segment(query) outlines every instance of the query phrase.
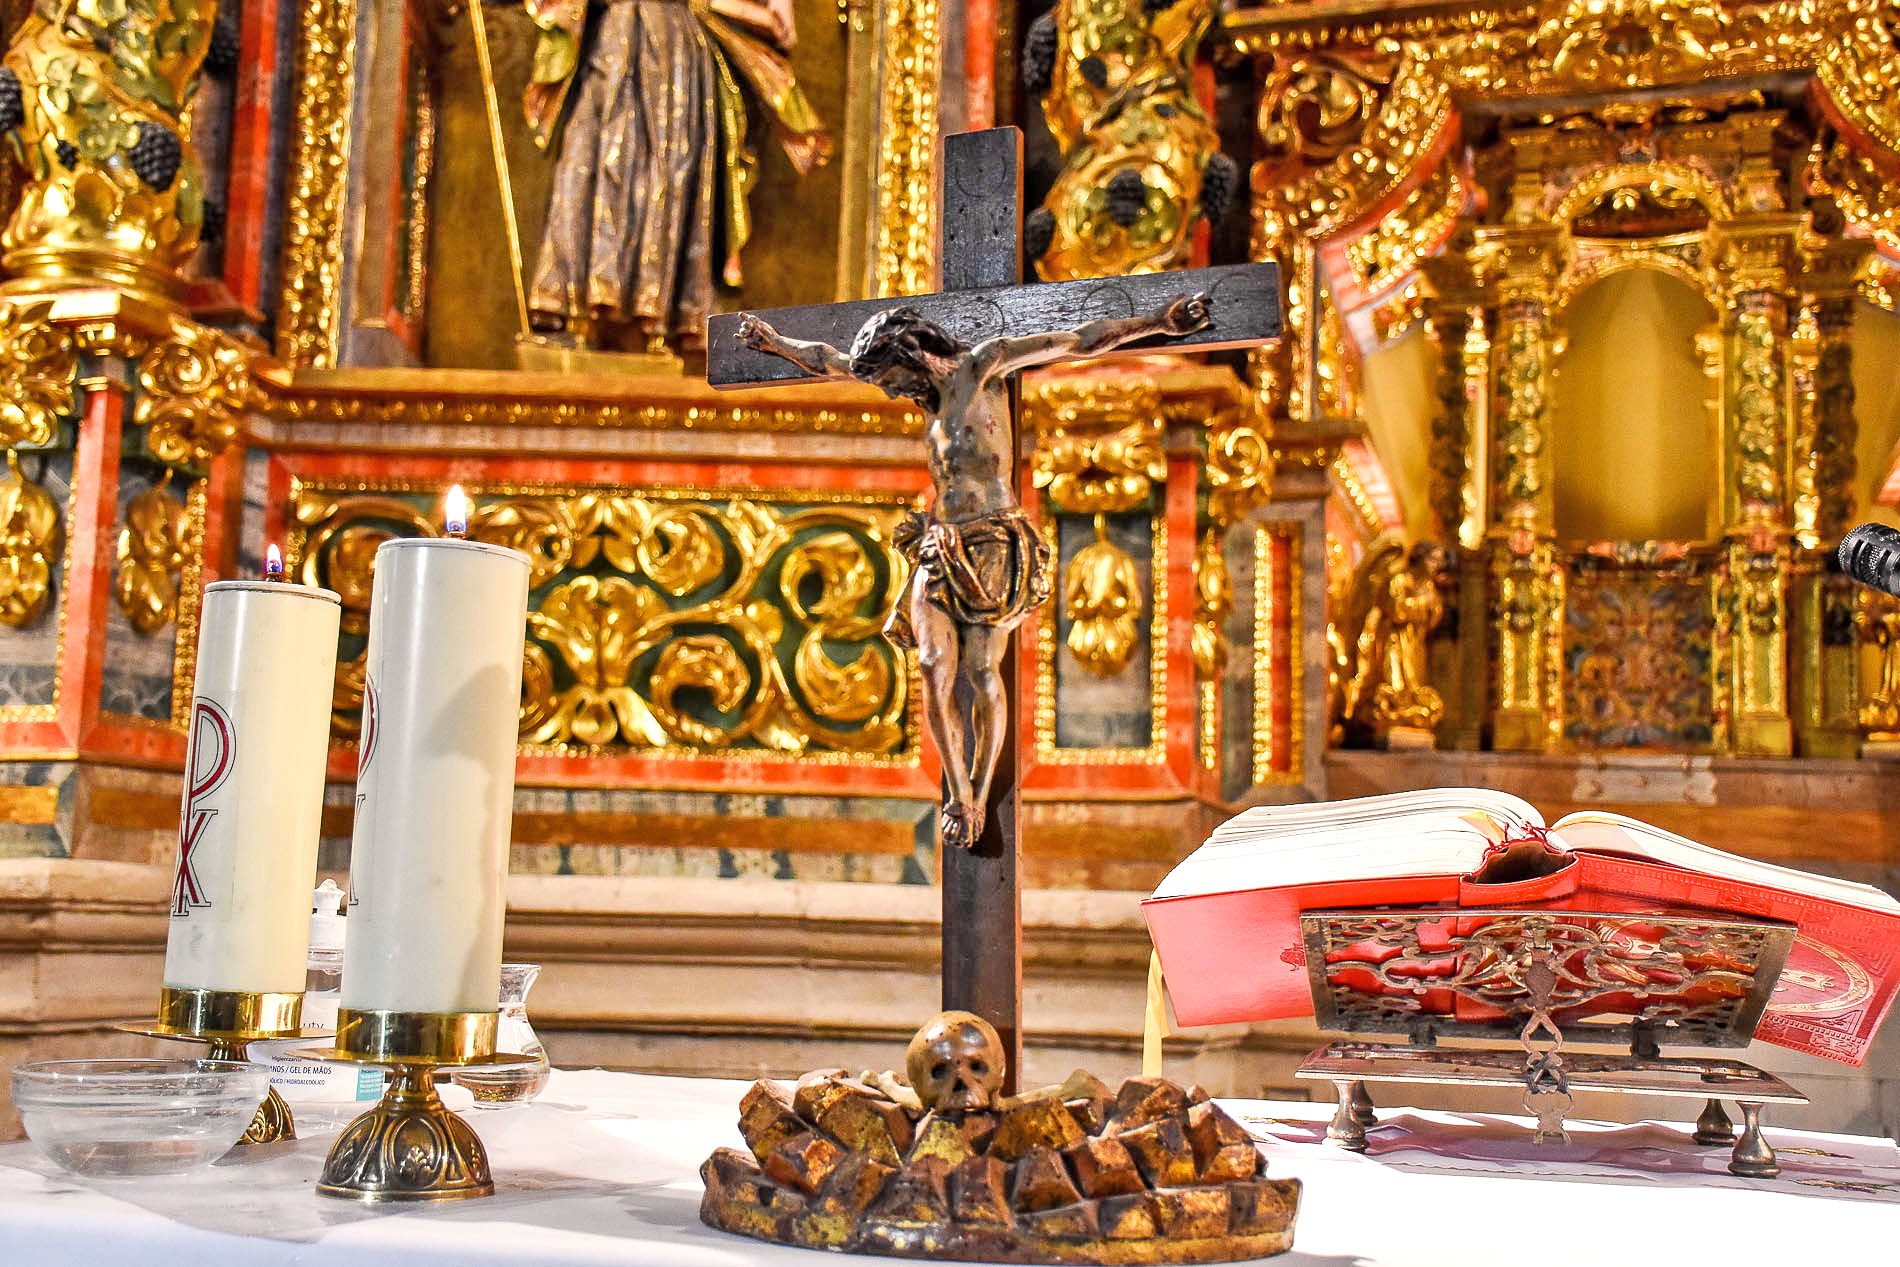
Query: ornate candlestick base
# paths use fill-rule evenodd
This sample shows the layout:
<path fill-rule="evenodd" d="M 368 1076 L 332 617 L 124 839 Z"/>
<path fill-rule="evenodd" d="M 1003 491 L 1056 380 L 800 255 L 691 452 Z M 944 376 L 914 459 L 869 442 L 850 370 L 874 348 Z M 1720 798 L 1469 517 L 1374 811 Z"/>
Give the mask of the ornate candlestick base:
<path fill-rule="evenodd" d="M 1222 1262 L 1280 1253 L 1291 1246 L 1300 1193 L 1299 1180 L 1267 1178 L 1264 1159 L 1243 1127 L 1199 1091 L 1155 1077 L 1129 1078 L 1117 1089 L 1079 1071 L 1063 1085 L 1001 1098 L 1002 1053 L 993 1029 L 969 1013 L 948 1012 L 920 1032 L 909 1053 L 910 1086 L 889 1074 L 854 1077 L 843 1070 L 817 1071 L 790 1088 L 762 1080 L 741 1102 L 739 1128 L 749 1150 L 718 1149 L 703 1166 L 702 1222 L 723 1230 L 782 1244 L 866 1254 L 991 1262 L 1107 1265 Z"/>
<path fill-rule="evenodd" d="M 390 1067 L 394 1072 L 379 1104 L 350 1123 L 329 1151 L 317 1189 L 320 1194 L 370 1203 L 453 1200 L 492 1195 L 495 1189 L 486 1152 L 474 1130 L 442 1102 L 434 1087 L 437 1066 L 493 1065 L 526 1062 L 526 1056 L 494 1053 L 499 1014 L 340 1010 L 339 1014 L 335 1048 L 303 1053 L 321 1059 Z"/>
<path fill-rule="evenodd" d="M 246 1061 L 251 1042 L 320 1036 L 323 1030 L 305 1030 L 300 1024 L 303 992 L 252 992 L 162 987 L 155 1022 L 117 1026 L 120 1031 L 164 1039 L 207 1043 L 209 1059 Z M 288 1104 L 272 1088 L 259 1106 L 238 1147 L 296 1140 L 295 1122 Z"/>
<path fill-rule="evenodd" d="M 317 1189 L 320 1194 L 369 1202 L 442 1201 L 492 1195 L 494 1188 L 487 1154 L 477 1134 L 444 1104 L 435 1089 L 433 1064 L 397 1065 L 380 1103 L 348 1124 L 328 1154 Z"/>

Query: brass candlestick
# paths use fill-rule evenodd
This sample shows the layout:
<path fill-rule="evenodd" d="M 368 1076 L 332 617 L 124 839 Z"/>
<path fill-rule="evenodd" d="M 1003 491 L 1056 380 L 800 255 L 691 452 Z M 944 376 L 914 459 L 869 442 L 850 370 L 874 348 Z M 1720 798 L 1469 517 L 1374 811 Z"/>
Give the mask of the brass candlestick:
<path fill-rule="evenodd" d="M 177 988 L 161 987 L 157 1016 L 154 1022 L 117 1026 L 120 1031 L 164 1039 L 207 1043 L 211 1060 L 246 1061 L 251 1042 L 312 1037 L 323 1031 L 305 1031 L 300 1024 L 303 992 L 264 992 Z M 297 1138 L 291 1109 L 273 1087 L 258 1107 L 251 1124 L 236 1147 L 289 1141 Z"/>
<path fill-rule="evenodd" d="M 308 1053 L 322 1059 L 389 1067 L 393 1072 L 381 1102 L 347 1126 L 328 1154 L 317 1189 L 321 1194 L 367 1202 L 440 1201 L 492 1195 L 494 1188 L 486 1151 L 472 1128 L 442 1102 L 434 1087 L 437 1066 L 495 1065 L 522 1062 L 524 1056 L 495 1053 L 499 1012 L 444 1013 L 341 1009 L 333 1049 Z"/>

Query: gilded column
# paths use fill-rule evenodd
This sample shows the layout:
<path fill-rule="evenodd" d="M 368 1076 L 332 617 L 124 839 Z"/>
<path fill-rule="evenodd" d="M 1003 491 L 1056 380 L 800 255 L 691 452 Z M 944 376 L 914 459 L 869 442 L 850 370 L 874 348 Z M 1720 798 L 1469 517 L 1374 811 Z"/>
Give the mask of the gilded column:
<path fill-rule="evenodd" d="M 1555 229 L 1512 226 L 1478 228 L 1473 260 L 1498 315 L 1490 352 L 1492 415 L 1489 421 L 1487 480 L 1490 566 L 1495 589 L 1494 634 L 1496 639 L 1492 744 L 1498 750 L 1539 751 L 1554 747 L 1562 733 L 1561 626 L 1563 615 L 1563 576 L 1554 543 L 1547 459 L 1549 412 L 1557 344 L 1546 303 L 1557 281 L 1559 236 Z"/>
<path fill-rule="evenodd" d="M 1025 252 L 1045 280 L 1150 272 L 1186 264 L 1197 220 L 1222 218 L 1240 194 L 1238 165 L 1220 153 L 1218 134 L 1195 94 L 1192 69 L 1197 50 L 1217 15 L 1215 0 L 1183 0 L 1164 7 L 1126 0 L 1061 1 L 1032 25 L 1024 50 L 1024 81 L 1042 100 L 1044 116 L 1063 158 L 1044 205 L 1031 213 L 1025 225 Z"/>
<path fill-rule="evenodd" d="M 152 858 L 165 855 L 176 818 L 175 772 L 185 755 L 183 726 L 214 459 L 231 444 L 251 396 L 251 348 L 188 317 L 186 269 L 199 243 L 205 202 L 186 122 L 217 8 L 174 0 L 73 0 L 35 8 L 13 32 L 0 65 L 0 131 L 22 175 L 20 199 L 0 239 L 0 445 L 8 461 L 0 501 L 14 508 L 0 537 L 0 657 L 8 684 L 0 690 L 0 781 L 23 789 L 0 807 L 0 855 L 86 853 L 98 847 L 90 835 L 113 831 L 114 856 L 137 857 L 137 838 L 91 817 L 109 798 L 135 817 Z"/>
<path fill-rule="evenodd" d="M 1856 586 L 1825 568 L 1825 559 L 1854 521 L 1857 425 L 1855 409 L 1852 332 L 1856 276 L 1875 246 L 1865 239 L 1834 239 L 1812 246 L 1803 254 L 1801 285 L 1805 295 L 1795 348 L 1800 362 L 1795 403 L 1798 422 L 1794 463 L 1798 484 L 1795 523 L 1796 566 L 1791 597 L 1793 704 L 1799 750 L 1805 756 L 1851 757 L 1858 754 L 1860 686 Z"/>
<path fill-rule="evenodd" d="M 1431 286 L 1424 313 L 1438 363 L 1428 465 L 1429 497 L 1439 536 L 1457 562 L 1458 641 L 1452 681 L 1445 683 L 1446 723 L 1440 729 L 1455 749 L 1475 750 L 1481 747 L 1489 687 L 1488 663 L 1489 624 L 1486 617 L 1487 561 L 1484 545 L 1488 495 L 1485 444 L 1489 411 L 1489 347 L 1483 294 L 1476 283 L 1468 258 L 1449 250 L 1419 263 Z"/>
<path fill-rule="evenodd" d="M 182 297 L 181 271 L 196 250 L 203 223 L 203 195 L 197 161 L 189 148 L 185 115 L 210 39 L 217 6 L 158 0 L 130 6 L 110 0 L 76 0 L 69 4 L 37 6 L 16 31 L 0 65 L 0 129 L 9 133 L 28 176 L 17 208 L 0 237 L 0 265 L 10 274 L 5 293 L 60 291 L 84 284 L 106 285 L 138 299 L 170 304 Z"/>
<path fill-rule="evenodd" d="M 1275 466 L 1268 428 L 1252 393 L 1239 393 L 1232 407 L 1219 412 L 1207 425 L 1207 449 L 1203 472 L 1206 483 L 1205 511 L 1194 556 L 1195 618 L 1191 644 L 1197 679 L 1198 755 L 1202 768 L 1218 778 L 1223 768 L 1222 755 L 1230 728 L 1221 696 L 1222 683 L 1230 667 L 1225 626 L 1234 604 L 1234 589 L 1227 562 L 1230 534 L 1251 512 L 1271 500 Z"/>
<path fill-rule="evenodd" d="M 1755 755 L 1791 755 L 1794 746 L 1788 684 L 1789 575 L 1793 564 L 1794 506 L 1790 434 L 1794 414 L 1790 359 L 1791 294 L 1801 223 L 1794 215 L 1761 215 L 1721 225 L 1715 262 L 1724 290 L 1723 334 L 1725 415 L 1723 508 L 1726 555 L 1721 594 L 1731 621 L 1727 683 L 1732 745 L 1737 753 Z"/>

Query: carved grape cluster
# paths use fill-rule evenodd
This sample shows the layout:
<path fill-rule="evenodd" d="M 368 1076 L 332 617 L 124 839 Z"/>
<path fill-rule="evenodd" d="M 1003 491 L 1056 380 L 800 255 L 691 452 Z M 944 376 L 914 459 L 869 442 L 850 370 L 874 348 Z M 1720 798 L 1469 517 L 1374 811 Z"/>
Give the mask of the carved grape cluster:
<path fill-rule="evenodd" d="M 138 139 L 126 152 L 126 156 L 135 173 L 156 192 L 163 193 L 172 186 L 183 160 L 182 146 L 177 135 L 166 127 L 149 121 L 142 121 L 137 124 Z"/>
<path fill-rule="evenodd" d="M 1147 207 L 1148 189 L 1137 170 L 1124 167 L 1115 172 L 1108 182 L 1106 189 L 1106 211 L 1111 220 L 1124 229 L 1131 227 L 1140 220 Z"/>
<path fill-rule="evenodd" d="M 19 127 L 25 118 L 22 86 L 15 72 L 8 68 L 0 67 L 0 133 L 10 132 Z"/>

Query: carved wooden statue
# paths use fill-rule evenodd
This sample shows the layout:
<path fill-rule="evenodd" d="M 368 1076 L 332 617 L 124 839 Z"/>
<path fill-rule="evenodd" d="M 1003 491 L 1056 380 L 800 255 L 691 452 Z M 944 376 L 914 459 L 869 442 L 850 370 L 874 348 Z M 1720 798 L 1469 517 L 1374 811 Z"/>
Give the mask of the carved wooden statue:
<path fill-rule="evenodd" d="M 524 108 L 538 144 L 556 151 L 553 191 L 527 299 L 537 324 L 564 329 L 577 344 L 612 347 L 621 335 L 644 341 L 645 350 L 698 345 L 713 302 L 714 266 L 725 285 L 741 285 L 740 253 L 750 233 L 749 196 L 758 164 L 746 134 L 750 99 L 800 174 L 827 161 L 833 142 L 804 96 L 784 55 L 796 39 L 789 0 L 718 0 L 688 4 L 665 0 L 612 0 L 596 7 L 567 0 L 524 0 L 541 34 Z"/>
<path fill-rule="evenodd" d="M 1384 737 L 1395 729 L 1430 731 L 1443 717 L 1443 700 L 1428 680 L 1427 638 L 1444 614 L 1436 580 L 1446 565 L 1446 551 L 1434 542 L 1420 542 L 1407 552 L 1396 536 L 1389 534 L 1373 544 L 1359 564 L 1348 589 L 1334 647 L 1338 684 L 1333 717 L 1350 739 L 1355 731 Z"/>
<path fill-rule="evenodd" d="M 1153 334 L 1188 334 L 1208 324 L 1206 296 L 1178 298 L 1146 316 L 1092 321 L 1073 330 L 989 339 L 968 347 L 910 306 L 879 311 L 862 325 L 848 354 L 823 343 L 786 338 L 756 315 L 741 318 L 741 336 L 749 347 L 777 354 L 813 376 L 858 379 L 915 402 L 929 417 L 927 462 L 937 497 L 930 510 L 914 517 L 899 542 L 914 566 L 908 593 L 894 608 L 889 632 L 895 641 L 917 647 L 925 683 L 926 715 L 943 764 L 948 787 L 941 821 L 942 839 L 968 849 L 978 840 L 1004 735 L 1005 685 L 999 670 L 1012 633 L 1052 588 L 1050 549 L 1020 506 L 1011 479 L 1016 441 L 1006 386 L 1009 375 L 1036 365 L 1093 355 Z M 966 716 L 955 707 L 959 687 L 971 701 Z"/>

